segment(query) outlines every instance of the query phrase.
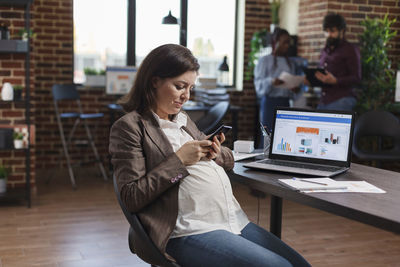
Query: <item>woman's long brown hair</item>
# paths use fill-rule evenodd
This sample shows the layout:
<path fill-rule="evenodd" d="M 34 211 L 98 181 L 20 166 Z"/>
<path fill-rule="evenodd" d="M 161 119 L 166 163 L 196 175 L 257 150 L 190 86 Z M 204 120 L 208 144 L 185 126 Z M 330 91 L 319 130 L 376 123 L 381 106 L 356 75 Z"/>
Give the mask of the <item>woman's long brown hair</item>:
<path fill-rule="evenodd" d="M 166 44 L 156 48 L 149 53 L 142 62 L 138 70 L 132 87 L 128 94 L 121 98 L 118 102 L 126 112 L 136 111 L 141 114 L 145 111 L 149 110 L 155 106 L 156 96 L 156 92 L 153 86 L 153 78 L 158 77 L 162 79 L 176 77 L 188 71 L 198 71 L 200 67 L 197 60 L 193 55 L 190 50 L 183 46 L 174 44 Z"/>

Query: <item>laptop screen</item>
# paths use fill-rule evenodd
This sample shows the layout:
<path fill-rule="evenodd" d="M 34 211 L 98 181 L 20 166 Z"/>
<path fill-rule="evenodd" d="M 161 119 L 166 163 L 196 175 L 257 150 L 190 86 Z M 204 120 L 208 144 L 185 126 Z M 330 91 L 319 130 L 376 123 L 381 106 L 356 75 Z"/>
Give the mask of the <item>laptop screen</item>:
<path fill-rule="evenodd" d="M 285 157 L 292 157 L 298 159 L 310 159 L 314 162 L 328 161 L 341 162 L 346 162 L 350 160 L 350 153 L 352 138 L 353 114 L 350 112 L 338 112 L 316 111 L 297 110 L 288 108 L 289 109 L 276 109 L 275 120 L 270 151 L 270 155 L 280 158 Z"/>

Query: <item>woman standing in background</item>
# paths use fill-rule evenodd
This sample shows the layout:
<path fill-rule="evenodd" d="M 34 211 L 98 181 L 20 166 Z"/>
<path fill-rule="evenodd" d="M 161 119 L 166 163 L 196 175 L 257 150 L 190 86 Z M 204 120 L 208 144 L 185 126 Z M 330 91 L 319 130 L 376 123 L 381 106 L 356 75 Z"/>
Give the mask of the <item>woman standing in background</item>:
<path fill-rule="evenodd" d="M 294 99 L 296 97 L 296 93 L 300 91 L 300 88 L 280 88 L 276 87 L 284 83 L 278 78 L 282 72 L 287 72 L 296 76 L 297 68 L 296 63 L 288 57 L 288 52 L 290 45 L 290 35 L 285 29 L 277 28 L 274 32 L 272 38 L 272 54 L 260 58 L 256 67 L 254 70 L 254 82 L 259 108 L 259 121 L 270 130 L 272 129 L 274 112 L 275 108 L 279 106 L 284 107 L 290 107 L 290 99 Z"/>

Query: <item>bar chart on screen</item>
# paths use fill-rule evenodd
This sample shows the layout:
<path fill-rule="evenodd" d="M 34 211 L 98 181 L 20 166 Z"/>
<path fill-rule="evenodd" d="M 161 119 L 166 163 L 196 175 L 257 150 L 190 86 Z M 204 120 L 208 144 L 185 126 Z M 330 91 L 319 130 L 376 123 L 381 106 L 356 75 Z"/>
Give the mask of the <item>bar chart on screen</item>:
<path fill-rule="evenodd" d="M 277 145 L 277 150 L 282 151 L 290 152 L 292 151 L 292 147 L 291 146 L 288 142 L 284 141 L 284 138 L 281 138 L 281 142 L 278 144 Z"/>

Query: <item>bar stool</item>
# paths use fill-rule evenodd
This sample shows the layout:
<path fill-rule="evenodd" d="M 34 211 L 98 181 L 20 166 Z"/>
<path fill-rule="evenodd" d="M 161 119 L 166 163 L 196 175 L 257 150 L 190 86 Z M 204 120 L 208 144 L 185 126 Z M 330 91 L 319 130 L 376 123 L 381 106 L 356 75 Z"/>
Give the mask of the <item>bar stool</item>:
<path fill-rule="evenodd" d="M 55 84 L 52 88 L 53 100 L 55 109 L 56 117 L 59 129 L 61 141 L 63 146 L 64 154 L 66 158 L 70 178 L 73 188 L 76 189 L 76 185 L 74 173 L 72 168 L 71 159 L 68 151 L 68 147 L 72 144 L 72 138 L 80 122 L 83 122 L 84 127 L 86 132 L 87 138 L 86 140 L 79 140 L 78 144 L 83 142 L 82 141 L 89 144 L 91 147 L 95 156 L 95 162 L 97 162 L 99 168 L 104 180 L 108 179 L 103 165 L 100 158 L 87 122 L 88 119 L 96 119 L 101 118 L 105 115 L 102 113 L 83 113 L 81 104 L 79 94 L 77 90 L 76 85 L 70 84 Z M 59 106 L 59 101 L 76 101 L 77 107 L 76 112 L 66 112 L 60 113 Z M 72 128 L 69 133 L 67 141 L 65 138 L 64 128 L 62 123 L 63 119 L 71 119 L 75 119 L 75 121 Z"/>

